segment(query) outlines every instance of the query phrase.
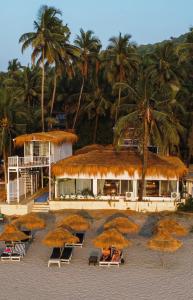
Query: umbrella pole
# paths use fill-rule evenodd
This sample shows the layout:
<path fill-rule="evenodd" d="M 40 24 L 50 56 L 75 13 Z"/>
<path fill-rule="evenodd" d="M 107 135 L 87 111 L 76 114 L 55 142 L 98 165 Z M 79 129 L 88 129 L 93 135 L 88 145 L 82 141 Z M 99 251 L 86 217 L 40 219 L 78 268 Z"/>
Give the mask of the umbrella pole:
<path fill-rule="evenodd" d="M 158 255 L 161 263 L 161 265 L 164 269 L 165 266 L 164 259 L 164 253 L 162 253 Z"/>

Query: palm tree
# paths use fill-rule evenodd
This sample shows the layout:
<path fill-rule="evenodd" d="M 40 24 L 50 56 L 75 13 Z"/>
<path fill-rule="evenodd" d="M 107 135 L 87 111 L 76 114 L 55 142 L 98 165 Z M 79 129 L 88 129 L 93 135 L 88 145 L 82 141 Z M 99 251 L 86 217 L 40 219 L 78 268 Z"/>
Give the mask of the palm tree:
<path fill-rule="evenodd" d="M 173 105 L 175 104 L 172 99 L 158 101 L 156 98 L 157 94 L 154 88 L 154 83 L 150 80 L 148 75 L 144 71 L 140 71 L 140 76 L 134 88 L 127 84 L 122 85 L 122 87 L 127 89 L 129 93 L 129 103 L 127 107 L 126 115 L 120 118 L 117 123 L 115 129 L 115 135 L 117 139 L 122 138 L 132 123 L 137 131 L 142 158 L 142 167 L 141 187 L 139 193 L 139 201 L 142 201 L 145 188 L 145 178 L 147 169 L 148 155 L 148 147 L 153 141 L 153 144 L 162 147 L 167 147 L 178 146 L 180 142 L 180 136 L 183 130 L 182 126 L 179 122 L 177 118 L 173 113 Z"/>
<path fill-rule="evenodd" d="M 103 89 L 97 85 L 98 86 L 93 87 L 93 90 L 89 93 L 84 94 L 85 101 L 85 105 L 83 106 L 82 111 L 87 113 L 90 120 L 95 118 L 95 122 L 93 136 L 93 144 L 96 143 L 97 134 L 98 124 L 99 118 L 106 115 L 107 111 L 111 106 L 111 101 L 107 98 L 105 93 Z"/>
<path fill-rule="evenodd" d="M 1 89 L 0 92 L 0 150 L 3 156 L 4 164 L 4 171 L 5 183 L 7 183 L 7 169 L 8 157 L 11 151 L 12 138 L 16 136 L 18 133 L 22 133 L 24 128 L 22 125 L 26 123 L 27 117 L 29 117 L 25 108 L 23 101 L 17 99 L 14 95 L 14 91 L 10 91 L 10 89 Z"/>
<path fill-rule="evenodd" d="M 33 49 L 33 51 L 31 56 L 33 64 L 37 60 L 38 64 L 40 64 L 42 69 L 41 97 L 41 109 L 42 131 L 46 130 L 45 129 L 44 120 L 44 92 L 45 70 L 45 61 L 50 64 L 54 63 L 54 56 L 56 51 L 60 51 L 62 47 L 61 45 L 65 38 L 64 31 L 64 27 L 62 24 L 62 20 L 57 16 L 61 16 L 61 11 L 53 7 L 43 6 L 39 9 L 37 21 L 34 21 L 34 27 L 35 31 L 23 34 L 20 38 L 19 42 L 23 42 L 22 48 L 22 52 L 31 45 Z"/>
<path fill-rule="evenodd" d="M 120 33 L 118 37 L 110 37 L 110 43 L 107 49 L 104 53 L 104 59 L 106 62 L 106 72 L 108 80 L 113 84 L 118 83 L 122 83 L 128 81 L 131 76 L 133 72 L 137 70 L 139 62 L 139 58 L 137 54 L 134 46 L 130 42 L 131 35 L 125 34 L 124 36 Z M 121 99 L 122 86 L 119 84 L 118 93 L 118 97 L 115 109 L 115 122 L 117 121 Z"/>
<path fill-rule="evenodd" d="M 92 34 L 94 34 L 92 30 L 85 31 L 82 29 L 80 29 L 80 35 L 77 35 L 74 44 L 80 49 L 81 53 L 80 58 L 77 63 L 78 68 L 80 71 L 82 79 L 82 81 L 79 95 L 78 100 L 76 111 L 74 118 L 73 125 L 73 129 L 75 128 L 80 108 L 81 100 L 85 82 L 86 78 L 87 80 L 89 70 L 89 66 L 91 63 L 91 61 L 96 55 L 100 50 L 101 46 L 100 40 L 96 37 Z"/>

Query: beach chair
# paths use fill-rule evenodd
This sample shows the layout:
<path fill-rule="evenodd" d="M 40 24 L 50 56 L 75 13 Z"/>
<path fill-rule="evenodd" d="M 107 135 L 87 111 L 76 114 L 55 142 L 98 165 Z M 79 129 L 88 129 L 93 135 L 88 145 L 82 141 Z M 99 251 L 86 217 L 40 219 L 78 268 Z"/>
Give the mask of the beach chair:
<path fill-rule="evenodd" d="M 72 257 L 73 247 L 64 247 L 60 258 L 60 262 L 63 263 L 69 264 Z"/>
<path fill-rule="evenodd" d="M 10 260 L 13 261 L 20 261 L 22 257 L 20 254 L 15 251 L 13 251 L 13 252 L 10 256 Z"/>
<path fill-rule="evenodd" d="M 14 248 L 13 253 L 16 252 L 14 253 L 20 254 L 21 258 L 22 256 L 23 258 L 26 253 L 26 250 L 25 243 L 16 243 Z"/>
<path fill-rule="evenodd" d="M 49 268 L 51 264 L 57 264 L 59 268 L 60 266 L 60 261 L 61 253 L 61 249 L 59 248 L 53 248 L 51 255 L 48 262 L 48 266 Z"/>
<path fill-rule="evenodd" d="M 65 247 L 81 247 L 82 248 L 84 240 L 85 234 L 86 233 L 75 233 L 75 236 L 79 238 L 79 242 L 71 244 L 66 244 Z"/>
<path fill-rule="evenodd" d="M 6 245 L 6 247 L 1 255 L 0 254 L 1 261 L 6 261 L 11 259 L 11 255 L 13 251 L 13 248 L 11 247 L 7 247 Z"/>

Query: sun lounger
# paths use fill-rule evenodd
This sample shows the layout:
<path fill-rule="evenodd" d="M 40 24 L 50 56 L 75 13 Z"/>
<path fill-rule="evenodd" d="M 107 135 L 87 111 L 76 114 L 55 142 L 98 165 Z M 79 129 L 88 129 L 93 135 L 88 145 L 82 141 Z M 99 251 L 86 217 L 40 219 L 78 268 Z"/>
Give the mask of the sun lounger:
<path fill-rule="evenodd" d="M 63 263 L 69 264 L 72 257 L 73 248 L 71 247 L 64 247 L 60 258 L 60 262 Z"/>
<path fill-rule="evenodd" d="M 53 250 L 49 259 L 48 263 L 48 267 L 50 267 L 51 264 L 57 264 L 60 268 L 60 261 L 61 253 L 61 249 L 59 248 L 53 248 Z"/>
<path fill-rule="evenodd" d="M 1 261 L 6 261 L 11 259 L 11 254 L 10 253 L 6 253 L 4 252 L 0 255 Z"/>
<path fill-rule="evenodd" d="M 26 255 L 26 251 L 25 244 L 23 243 L 17 243 L 16 245 L 15 243 L 14 251 L 13 252 L 18 254 L 22 257 L 24 257 L 25 253 Z"/>
<path fill-rule="evenodd" d="M 23 256 L 22 256 L 18 253 L 14 251 L 10 256 L 11 261 L 20 261 Z"/>
<path fill-rule="evenodd" d="M 66 244 L 65 247 L 81 247 L 82 248 L 84 240 L 85 233 L 75 233 L 75 236 L 79 238 L 79 242 L 71 244 Z"/>
<path fill-rule="evenodd" d="M 108 257 L 108 259 L 104 259 L 102 255 L 100 259 L 99 262 L 99 266 L 109 266 L 107 267 L 113 266 L 117 266 L 119 267 L 122 262 L 123 259 L 122 254 L 121 252 L 121 255 L 118 257 L 114 259 L 113 260 L 113 256 Z"/>

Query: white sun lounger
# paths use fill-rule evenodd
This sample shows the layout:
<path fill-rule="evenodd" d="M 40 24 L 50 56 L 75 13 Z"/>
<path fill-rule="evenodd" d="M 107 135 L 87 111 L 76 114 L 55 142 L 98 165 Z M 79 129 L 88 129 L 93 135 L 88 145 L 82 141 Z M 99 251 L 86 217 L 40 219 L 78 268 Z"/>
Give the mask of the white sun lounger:
<path fill-rule="evenodd" d="M 71 247 L 64 247 L 60 258 L 60 262 L 63 263 L 69 264 L 71 260 L 72 256 L 73 248 Z"/>
<path fill-rule="evenodd" d="M 60 265 L 61 249 L 59 248 L 53 248 L 52 254 L 51 255 L 48 261 L 48 266 L 49 268 L 51 264 L 57 264 L 59 268 L 61 265 Z"/>

